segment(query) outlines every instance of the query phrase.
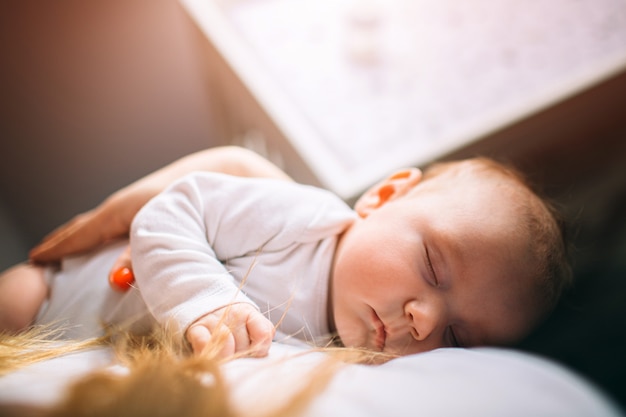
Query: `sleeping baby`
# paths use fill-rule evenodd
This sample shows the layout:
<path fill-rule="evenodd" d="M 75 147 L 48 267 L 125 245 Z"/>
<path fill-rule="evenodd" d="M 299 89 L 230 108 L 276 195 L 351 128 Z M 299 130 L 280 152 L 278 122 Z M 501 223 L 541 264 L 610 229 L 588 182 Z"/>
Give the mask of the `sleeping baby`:
<path fill-rule="evenodd" d="M 298 340 L 317 346 L 335 345 L 360 348 L 400 356 L 439 348 L 514 344 L 527 335 L 553 308 L 570 277 L 563 236 L 553 209 L 528 187 L 517 172 L 492 160 L 479 158 L 431 165 L 423 172 L 415 168 L 402 169 L 365 191 L 352 209 L 334 194 L 318 188 L 270 178 L 250 178 L 200 171 L 183 176 L 148 202 L 133 219 L 130 236 L 134 284 L 124 293 L 107 287 L 101 279 L 127 245 L 125 241 L 114 242 L 91 253 L 66 257 L 58 267 L 31 264 L 19 265 L 0 275 L 0 324 L 3 331 L 18 332 L 34 324 L 62 324 L 74 337 L 101 333 L 103 324 L 127 325 L 138 332 L 161 325 L 186 341 L 194 352 L 201 352 L 215 333 L 227 334 L 223 356 L 239 353 L 266 356 L 272 340 Z"/>

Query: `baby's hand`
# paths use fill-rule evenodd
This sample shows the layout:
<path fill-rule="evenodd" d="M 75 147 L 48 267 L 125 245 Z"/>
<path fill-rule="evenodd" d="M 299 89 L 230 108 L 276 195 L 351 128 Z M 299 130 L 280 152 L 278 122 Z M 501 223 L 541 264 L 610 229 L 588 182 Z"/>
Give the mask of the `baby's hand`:
<path fill-rule="evenodd" d="M 253 306 L 246 303 L 237 303 L 222 308 L 206 315 L 195 321 L 188 329 L 186 333 L 186 338 L 191 345 L 194 353 L 198 354 L 206 347 L 211 337 L 220 332 L 224 332 L 226 336 L 224 345 L 221 350 L 220 357 L 226 357 L 241 352 L 250 352 L 251 356 L 261 357 L 267 355 L 275 332 L 274 325 Z"/>

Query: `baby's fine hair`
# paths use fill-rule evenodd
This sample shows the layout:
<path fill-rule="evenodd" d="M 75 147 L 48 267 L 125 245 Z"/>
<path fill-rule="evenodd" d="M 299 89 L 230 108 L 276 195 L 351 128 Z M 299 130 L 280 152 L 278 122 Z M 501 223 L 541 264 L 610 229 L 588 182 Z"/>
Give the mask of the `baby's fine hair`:
<path fill-rule="evenodd" d="M 446 174 L 455 176 L 459 174 L 483 177 L 488 180 L 503 179 L 514 188 L 510 189 L 522 197 L 513 199 L 519 203 L 520 225 L 530 238 L 529 247 L 531 253 L 532 277 L 536 287 L 537 305 L 544 317 L 554 309 L 565 289 L 572 284 L 572 270 L 568 259 L 566 237 L 566 229 L 563 217 L 556 208 L 555 204 L 545 197 L 541 196 L 522 173 L 513 167 L 486 157 L 478 157 L 464 160 L 435 163 L 426 168 L 423 175 L 423 181 Z"/>

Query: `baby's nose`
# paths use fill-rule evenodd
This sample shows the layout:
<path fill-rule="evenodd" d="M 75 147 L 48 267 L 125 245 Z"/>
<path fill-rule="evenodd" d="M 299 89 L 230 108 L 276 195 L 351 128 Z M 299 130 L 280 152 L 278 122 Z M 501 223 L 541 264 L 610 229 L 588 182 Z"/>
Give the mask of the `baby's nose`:
<path fill-rule="evenodd" d="M 412 327 L 411 332 L 414 338 L 419 341 L 422 341 L 428 338 L 438 327 L 442 316 L 441 307 L 436 303 L 421 302 L 419 301 L 413 300 L 406 303 L 404 307 L 405 315 L 408 317 Z"/>

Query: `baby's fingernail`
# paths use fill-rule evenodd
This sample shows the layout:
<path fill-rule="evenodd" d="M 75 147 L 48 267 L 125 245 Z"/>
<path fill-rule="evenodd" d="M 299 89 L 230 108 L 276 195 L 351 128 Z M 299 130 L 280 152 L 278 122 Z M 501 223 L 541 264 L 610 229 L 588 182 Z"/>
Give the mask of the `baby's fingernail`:
<path fill-rule="evenodd" d="M 109 277 L 109 281 L 112 288 L 119 291 L 124 292 L 130 289 L 134 281 L 134 275 L 131 269 L 126 267 L 122 267 L 114 271 Z"/>

